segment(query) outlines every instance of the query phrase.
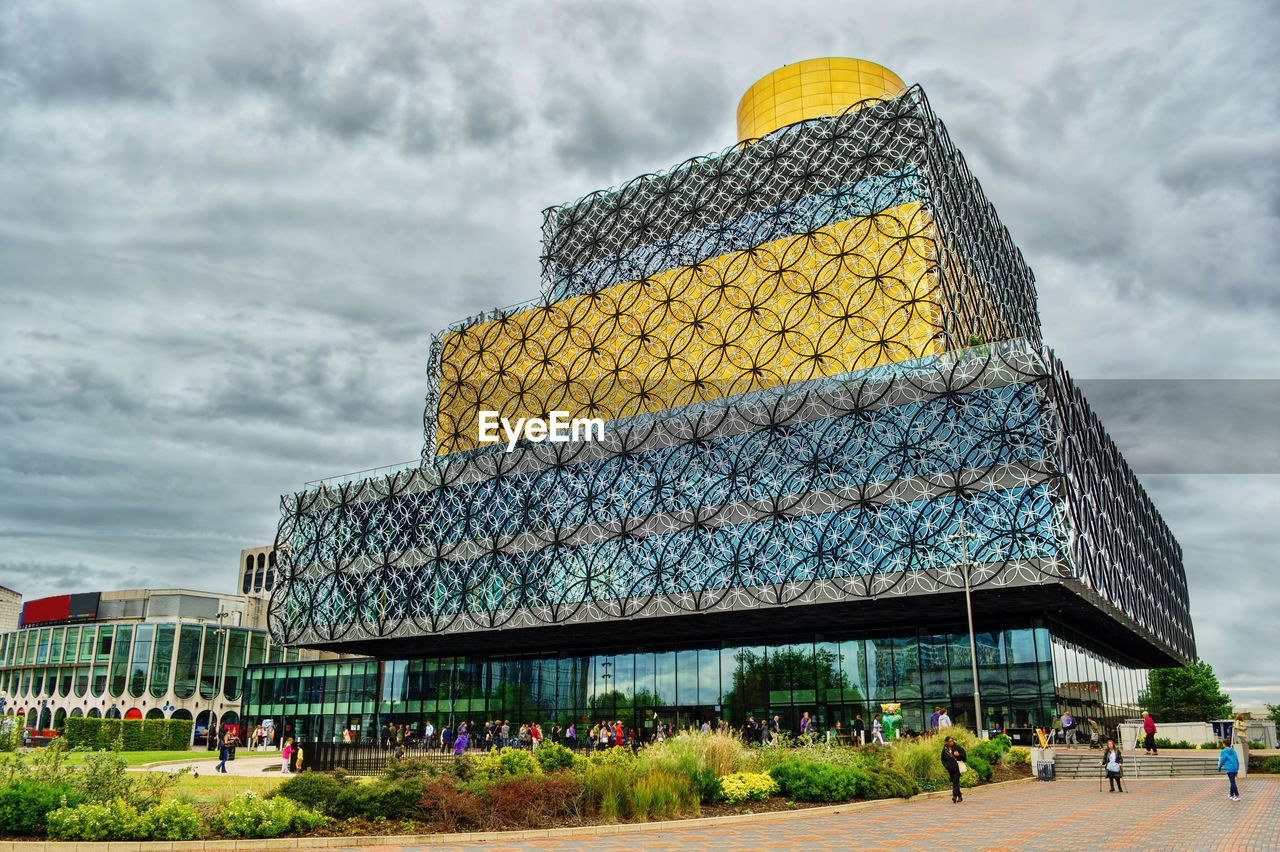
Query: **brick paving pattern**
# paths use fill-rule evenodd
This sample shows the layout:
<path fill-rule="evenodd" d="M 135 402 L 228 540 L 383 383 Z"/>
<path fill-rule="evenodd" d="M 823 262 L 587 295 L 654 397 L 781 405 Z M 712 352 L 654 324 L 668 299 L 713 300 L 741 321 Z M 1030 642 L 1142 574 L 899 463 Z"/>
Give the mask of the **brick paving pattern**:
<path fill-rule="evenodd" d="M 677 823 L 671 830 L 595 837 L 584 836 L 505 843 L 491 841 L 427 847 L 364 847 L 368 850 L 414 849 L 501 852 L 520 850 L 734 850 L 803 849 L 807 852 L 822 850 L 1025 850 L 1029 849 L 1084 850 L 1265 850 L 1280 850 L 1280 778 L 1240 778 L 1241 802 L 1228 801 L 1226 777 L 1217 778 L 1126 781 L 1133 790 L 1124 794 L 1099 793 L 1097 782 L 1067 781 L 1022 784 L 968 792 L 963 803 L 953 805 L 947 797 L 891 803 L 842 815 L 758 817 L 742 825 L 680 830 Z"/>

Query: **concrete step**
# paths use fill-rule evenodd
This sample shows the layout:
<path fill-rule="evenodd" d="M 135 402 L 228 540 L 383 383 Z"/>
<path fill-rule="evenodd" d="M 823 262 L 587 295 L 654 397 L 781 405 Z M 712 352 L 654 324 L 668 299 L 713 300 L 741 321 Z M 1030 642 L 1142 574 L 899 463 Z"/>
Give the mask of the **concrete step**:
<path fill-rule="evenodd" d="M 1199 777 L 1216 775 L 1218 756 L 1216 752 L 1206 752 L 1202 754 L 1152 755 L 1124 754 L 1123 771 L 1126 776 L 1137 778 L 1158 778 Z M 1097 778 L 1103 773 L 1101 752 L 1096 750 L 1074 752 L 1058 750 L 1055 757 L 1055 777 L 1064 779 L 1085 778 Z"/>

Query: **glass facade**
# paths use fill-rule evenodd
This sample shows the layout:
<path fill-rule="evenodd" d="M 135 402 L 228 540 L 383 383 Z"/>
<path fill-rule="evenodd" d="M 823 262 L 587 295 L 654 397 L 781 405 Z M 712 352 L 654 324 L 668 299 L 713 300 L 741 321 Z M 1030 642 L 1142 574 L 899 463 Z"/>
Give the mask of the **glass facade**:
<path fill-rule="evenodd" d="M 732 643 L 658 648 L 615 649 L 588 655 L 569 654 L 344 661 L 296 665 L 264 665 L 248 669 L 243 709 L 245 720 L 281 719 L 299 738 L 339 742 L 345 727 L 367 740 L 386 722 L 407 723 L 420 730 L 426 722 L 507 720 L 575 721 L 619 719 L 643 731 L 655 720 L 685 725 L 722 720 L 737 728 L 748 717 L 782 716 L 783 726 L 795 730 L 801 714 L 808 711 L 822 731 L 840 722 L 847 730 L 859 712 L 867 724 L 883 703 L 901 703 L 905 730 L 924 730 L 934 706 L 948 706 L 957 725 L 973 727 L 973 696 L 968 634 L 914 630 L 883 636 L 805 635 L 766 645 Z M 1146 673 L 1115 667 L 1064 629 L 1037 620 L 977 634 L 985 729 L 1045 728 L 1061 708 L 1108 725 L 1136 712 L 1137 686 Z"/>
<path fill-rule="evenodd" d="M 33 704 L 44 707 L 58 723 L 69 715 L 105 715 L 113 718 L 132 711 L 154 718 L 176 711 L 176 705 L 163 709 L 158 705 L 189 700 L 197 693 L 197 682 L 209 677 L 206 699 L 227 703 L 223 712 L 238 712 L 246 663 L 263 663 L 267 658 L 294 663 L 300 658 L 298 649 L 285 649 L 271 642 L 266 631 L 227 627 L 221 631 L 199 625 L 166 623 L 136 623 L 132 624 L 97 624 L 33 628 L 0 634 L 0 693 L 6 712 L 27 712 Z M 220 657 L 226 662 L 218 667 L 217 689 L 213 677 L 213 664 Z M 88 705 L 96 703 L 108 705 L 105 709 Z"/>

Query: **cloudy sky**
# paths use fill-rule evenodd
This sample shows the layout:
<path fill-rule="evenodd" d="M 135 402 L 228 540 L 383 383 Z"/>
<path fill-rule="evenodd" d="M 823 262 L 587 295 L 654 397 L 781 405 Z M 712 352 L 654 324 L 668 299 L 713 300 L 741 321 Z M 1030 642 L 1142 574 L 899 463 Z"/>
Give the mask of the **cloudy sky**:
<path fill-rule="evenodd" d="M 0 2 L 0 582 L 27 595 L 166 584 L 231 589 L 240 550 L 273 540 L 280 495 L 316 478 L 417 458 L 430 333 L 463 315 L 537 295 L 540 209 L 734 143 L 735 103 L 754 80 L 783 64 L 814 56 L 844 55 L 876 60 L 923 87 L 1037 274 L 1045 337 L 1077 378 L 1086 379 L 1184 549 L 1199 648 L 1240 703 L 1280 702 L 1276 519 L 1280 514 L 1280 384 L 1280 157 L 1280 13 L 1272 2 L 1003 2 L 653 3 L 196 2 Z M 1122 388 L 1167 379 L 1150 407 Z M 1229 405 L 1213 389 L 1232 381 Z"/>

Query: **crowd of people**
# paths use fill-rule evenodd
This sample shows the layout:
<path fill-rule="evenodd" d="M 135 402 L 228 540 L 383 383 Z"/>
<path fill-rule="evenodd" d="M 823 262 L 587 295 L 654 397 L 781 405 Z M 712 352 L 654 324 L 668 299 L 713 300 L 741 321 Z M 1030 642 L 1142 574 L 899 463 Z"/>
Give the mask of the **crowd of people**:
<path fill-rule="evenodd" d="M 431 719 L 417 729 L 411 725 L 390 722 L 383 724 L 372 741 L 401 755 L 412 749 L 462 754 L 470 750 L 488 750 L 511 747 L 534 750 L 543 742 L 552 742 L 574 750 L 604 749 L 619 746 L 638 748 L 645 739 L 640 732 L 620 720 L 602 721 L 590 725 L 571 722 L 563 725 L 557 722 L 546 725 L 532 720 L 515 725 L 508 719 L 493 719 L 478 725 L 475 721 L 442 722 L 438 729 Z M 659 740 L 672 733 L 672 725 L 655 723 L 652 736 Z M 361 741 L 358 732 L 346 727 L 342 733 L 343 742 L 349 744 Z"/>

